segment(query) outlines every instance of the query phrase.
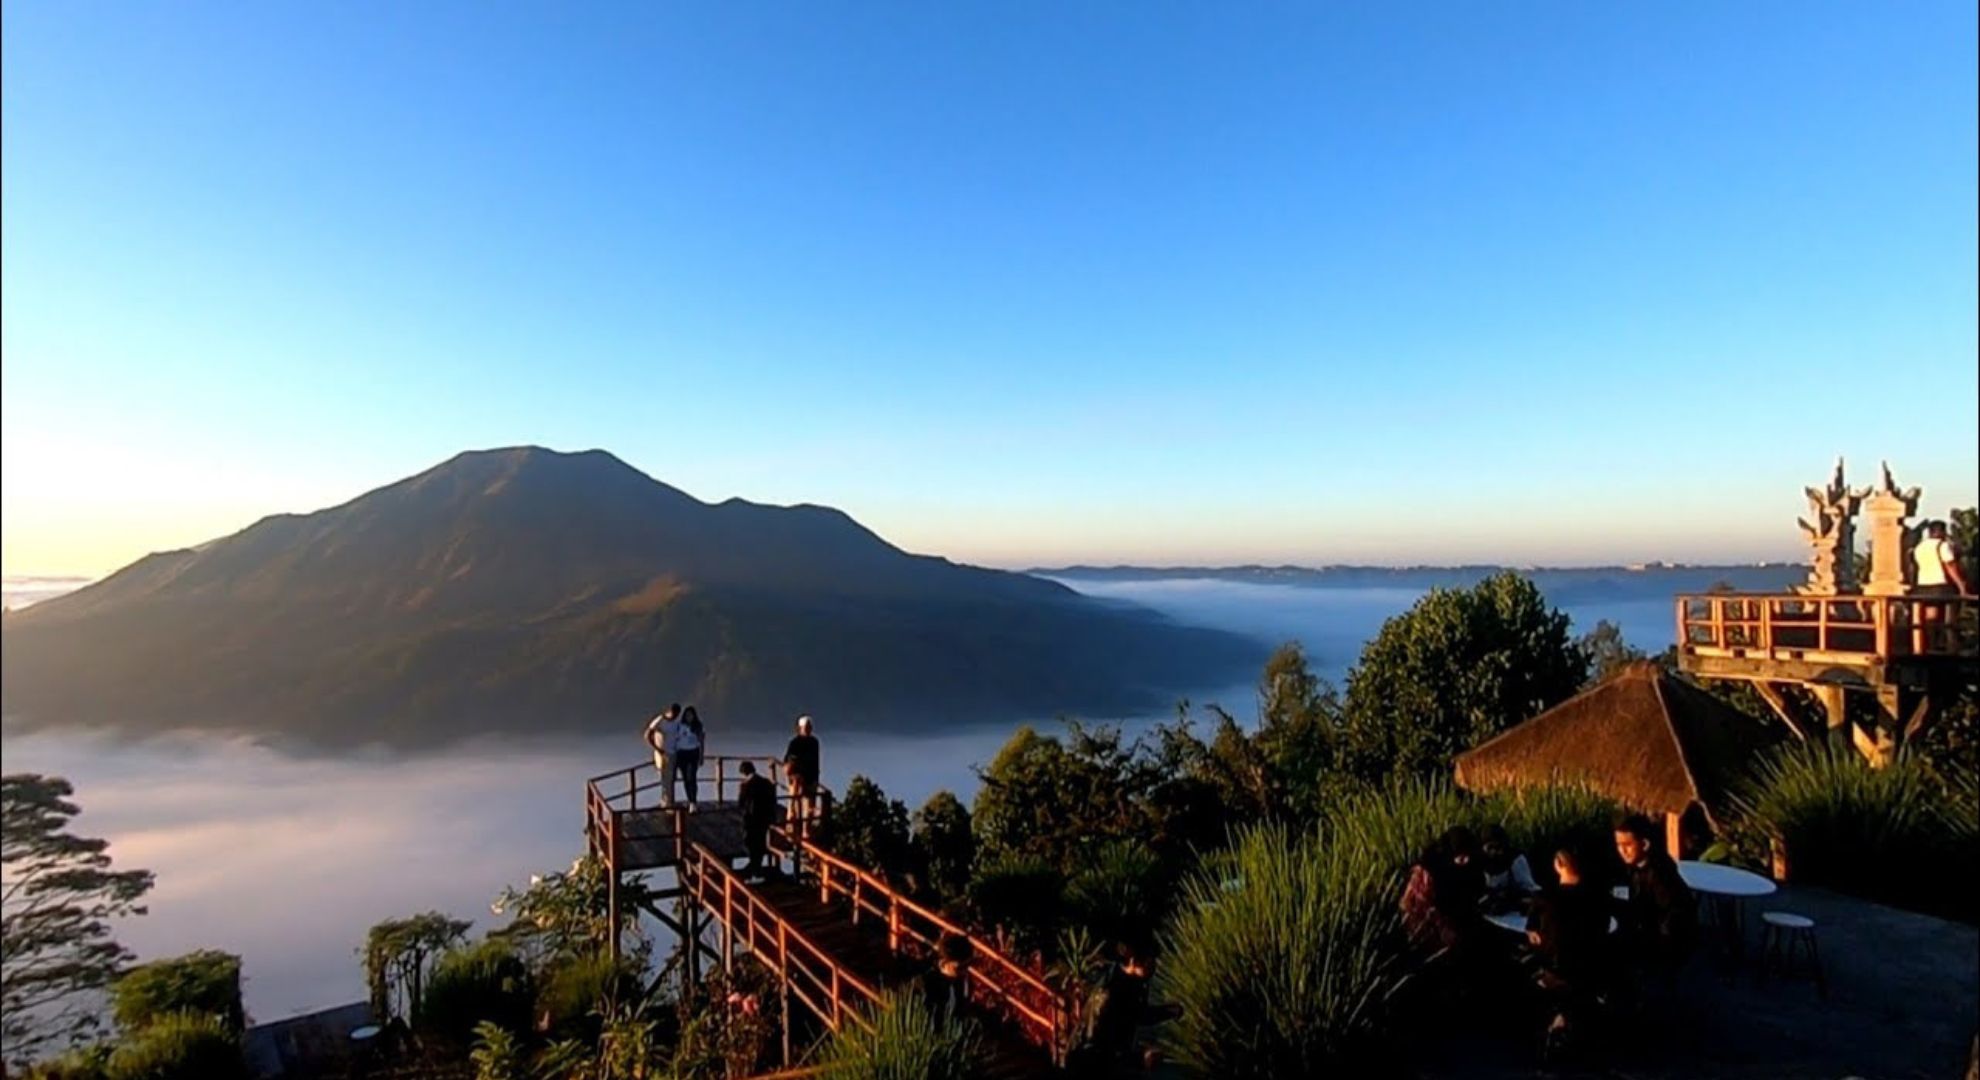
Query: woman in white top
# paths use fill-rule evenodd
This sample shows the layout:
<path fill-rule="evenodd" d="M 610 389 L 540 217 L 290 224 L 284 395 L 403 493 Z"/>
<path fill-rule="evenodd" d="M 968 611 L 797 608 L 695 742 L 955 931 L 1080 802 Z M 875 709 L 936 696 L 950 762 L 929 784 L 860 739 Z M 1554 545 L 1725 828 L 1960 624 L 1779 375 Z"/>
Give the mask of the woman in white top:
<path fill-rule="evenodd" d="M 661 806 L 670 807 L 674 800 L 675 787 L 673 765 L 669 752 L 673 747 L 681 713 L 681 706 L 677 703 L 669 705 L 663 712 L 650 720 L 645 730 L 645 740 L 653 752 L 654 765 L 661 778 Z"/>

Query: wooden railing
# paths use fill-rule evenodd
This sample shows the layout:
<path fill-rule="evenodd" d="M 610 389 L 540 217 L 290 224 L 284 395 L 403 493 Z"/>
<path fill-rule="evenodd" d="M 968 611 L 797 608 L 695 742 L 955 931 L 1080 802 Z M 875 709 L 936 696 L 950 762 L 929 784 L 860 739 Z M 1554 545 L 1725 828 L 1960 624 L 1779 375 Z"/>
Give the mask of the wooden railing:
<path fill-rule="evenodd" d="M 687 857 L 681 864 L 681 882 L 691 901 L 718 917 L 724 929 L 722 941 L 724 964 L 733 963 L 733 950 L 739 943 L 800 1000 L 835 1031 L 847 1022 L 868 1026 L 867 1013 L 882 1001 L 879 990 L 843 966 L 791 924 L 720 859 L 698 844 L 689 846 Z"/>
<path fill-rule="evenodd" d="M 1680 595 L 1676 600 L 1677 640 L 1681 653 L 1702 656 L 1764 656 L 1864 664 L 1909 657 L 1973 656 L 1972 644 L 1961 628 L 1971 622 L 1976 608 L 1972 599 L 1948 597 L 1807 596 L 1792 594 L 1753 594 L 1728 592 Z"/>
<path fill-rule="evenodd" d="M 901 893 L 884 878 L 833 853 L 806 838 L 797 845 L 802 858 L 817 879 L 822 900 L 844 899 L 854 924 L 868 917 L 885 927 L 889 949 L 898 954 L 925 959 L 933 956 L 943 938 L 951 936 L 968 940 L 973 956 L 965 974 L 965 994 L 994 1013 L 1012 1020 L 1028 1041 L 1047 1050 L 1057 1061 L 1073 1015 L 1066 995 L 1052 987 L 1039 973 L 1009 957 L 997 947 Z"/>
<path fill-rule="evenodd" d="M 660 793 L 665 784 L 656 765 L 651 760 L 586 779 L 586 831 L 592 853 L 614 868 L 619 866 L 620 815 L 634 811 L 659 809 L 663 805 Z M 776 758 L 726 755 L 704 759 L 701 775 L 712 776 L 715 802 L 732 801 L 744 778 L 738 766 L 746 760 L 778 787 L 780 801 L 789 802 L 782 780 L 783 763 Z M 686 835 L 680 806 L 676 805 L 673 830 L 678 846 Z"/>

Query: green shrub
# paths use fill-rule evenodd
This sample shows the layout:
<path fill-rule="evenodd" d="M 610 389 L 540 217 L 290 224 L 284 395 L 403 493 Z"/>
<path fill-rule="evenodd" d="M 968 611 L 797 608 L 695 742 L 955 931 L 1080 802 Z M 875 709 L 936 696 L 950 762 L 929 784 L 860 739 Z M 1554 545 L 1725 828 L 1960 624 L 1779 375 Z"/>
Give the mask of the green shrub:
<path fill-rule="evenodd" d="M 19 1075 L 24 1080 L 107 1080 L 112 1047 L 106 1043 L 71 1049 L 54 1058 L 27 1066 Z"/>
<path fill-rule="evenodd" d="M 491 1022 L 511 1031 L 526 1031 L 530 1026 L 533 995 L 527 968 L 506 941 L 494 940 L 448 950 L 436 964 L 422 996 L 414 1024 L 424 1033 L 455 1044 L 465 1044 L 481 1021 Z"/>
<path fill-rule="evenodd" d="M 577 955 L 553 964 L 542 977 L 536 1000 L 537 1015 L 545 1020 L 549 1032 L 554 1036 L 574 1038 L 590 1043 L 597 1041 L 602 1016 L 621 1000 L 629 1000 L 636 994 L 636 982 L 625 963 L 613 960 L 609 953 L 601 952 Z"/>
<path fill-rule="evenodd" d="M 473 1026 L 474 1041 L 469 1060 L 475 1071 L 475 1080 L 526 1080 L 530 1072 L 524 1051 L 514 1032 L 498 1023 L 483 1021 Z"/>
<path fill-rule="evenodd" d="M 1160 858 L 1146 845 L 1136 841 L 1114 841 L 1100 845 L 1067 884 L 1065 892 L 1065 909 L 1070 920 L 1104 941 L 1141 940 L 1152 936 L 1167 908 L 1167 879 Z"/>
<path fill-rule="evenodd" d="M 1528 788 L 1497 794 L 1484 801 L 1483 822 L 1501 824 L 1514 851 L 1526 853 L 1533 871 L 1542 881 L 1550 879 L 1553 852 L 1564 846 L 1575 848 L 1591 861 L 1583 870 L 1597 880 L 1622 872 L 1619 858 L 1614 855 L 1613 825 L 1619 807 L 1611 800 L 1579 784 Z"/>
<path fill-rule="evenodd" d="M 972 1028 L 956 1017 L 937 1018 L 917 993 L 894 997 L 869 1017 L 871 1029 L 846 1023 L 826 1044 L 821 1057 L 822 1075 L 829 1080 L 963 1080 L 978 1075 L 979 1042 Z"/>
<path fill-rule="evenodd" d="M 106 1080 L 243 1080 L 248 1075 L 238 1035 L 216 1016 L 187 1012 L 152 1018 L 142 1030 L 127 1038 L 110 1056 Z"/>
<path fill-rule="evenodd" d="M 1176 1060 L 1191 1072 L 1223 1078 L 1315 1076 L 1342 1069 L 1349 1075 L 1374 1068 L 1381 1057 L 1387 1001 L 1402 983 L 1396 901 L 1404 876 L 1380 838 L 1400 827 L 1412 814 L 1396 813 L 1361 837 L 1325 824 L 1306 832 L 1268 824 L 1242 834 L 1225 867 L 1187 882 L 1166 941 L 1167 953 L 1158 971 L 1158 998 L 1181 1006 L 1181 1014 L 1163 1036 Z"/>
<path fill-rule="evenodd" d="M 1785 850 L 1792 880 L 1831 888 L 1872 900 L 1973 921 L 1980 912 L 1972 885 L 1953 868 L 1972 865 L 1977 852 L 1968 791 L 1937 776 L 1917 757 L 1902 753 L 1884 768 L 1871 768 L 1857 752 L 1813 741 L 1787 747 L 1760 763 L 1751 786 L 1736 799 L 1740 814 L 1736 837 L 1748 858 L 1765 860 L 1774 844 Z"/>
<path fill-rule="evenodd" d="M 1022 948 L 1041 948 L 1053 939 L 1060 921 L 1065 887 L 1064 876 L 1043 858 L 1008 854 L 980 868 L 968 891 L 970 905 L 982 920 L 1010 932 Z"/>
<path fill-rule="evenodd" d="M 114 1018 L 124 1032 L 137 1032 L 162 1018 L 188 1012 L 216 1017 L 228 1030 L 239 1033 L 245 1026 L 239 957 L 216 950 L 202 950 L 177 957 L 154 961 L 133 967 L 113 984 L 111 995 Z"/>

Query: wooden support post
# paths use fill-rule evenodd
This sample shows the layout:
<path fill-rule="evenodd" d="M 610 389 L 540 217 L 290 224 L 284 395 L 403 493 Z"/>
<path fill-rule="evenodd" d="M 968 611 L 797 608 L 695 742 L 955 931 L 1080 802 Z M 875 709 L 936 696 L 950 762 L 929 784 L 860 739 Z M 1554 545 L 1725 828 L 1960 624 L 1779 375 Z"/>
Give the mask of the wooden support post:
<path fill-rule="evenodd" d="M 617 813 L 608 811 L 606 822 L 605 852 L 608 883 L 608 947 L 610 957 L 616 962 L 620 957 L 621 917 L 620 874 L 620 863 L 617 840 L 619 831 Z"/>
<path fill-rule="evenodd" d="M 1827 729 L 1833 738 L 1847 725 L 1846 694 L 1845 687 L 1832 683 L 1813 682 L 1808 684 L 1811 691 L 1824 710 Z"/>
<path fill-rule="evenodd" d="M 783 1064 L 788 1068 L 792 1063 L 791 1016 L 791 992 L 788 968 L 788 954 L 786 924 L 779 920 L 777 924 L 777 955 L 776 959 L 781 1013 L 782 1045 Z"/>
<path fill-rule="evenodd" d="M 733 878 L 725 876 L 723 880 L 723 906 L 721 936 L 721 962 L 725 976 L 733 974 L 734 928 L 733 903 Z"/>
<path fill-rule="evenodd" d="M 1684 859 L 1683 844 L 1682 813 L 1666 813 L 1666 824 L 1665 850 L 1671 859 L 1680 860 Z"/>
<path fill-rule="evenodd" d="M 1750 684 L 1795 736 L 1805 742 L 1808 736 L 1790 709 L 1784 695 L 1770 682 L 1760 679 L 1753 679 Z"/>

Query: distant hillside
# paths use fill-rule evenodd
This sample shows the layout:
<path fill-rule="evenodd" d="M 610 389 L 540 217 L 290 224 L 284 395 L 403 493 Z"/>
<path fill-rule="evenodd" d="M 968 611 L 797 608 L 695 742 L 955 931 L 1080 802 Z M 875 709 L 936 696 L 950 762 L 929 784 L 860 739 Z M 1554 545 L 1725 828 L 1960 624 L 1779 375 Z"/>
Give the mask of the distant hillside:
<path fill-rule="evenodd" d="M 700 502 L 599 451 L 570 454 L 522 448 L 470 453 L 326 511 L 268 517 L 240 533 L 190 549 L 151 555 L 96 584 L 5 617 L 3 703 L 10 724 L 209 727 L 327 743 L 429 743 L 478 733 L 632 727 L 664 700 L 696 701 L 715 724 L 780 727 L 798 710 L 815 711 L 837 722 L 934 728 L 985 715 L 1121 712 L 1161 704 L 1175 691 L 1231 681 L 1254 672 L 1265 646 L 1222 632 L 1181 627 L 1140 609 L 1088 599 L 1057 583 L 901 552 L 836 509 Z"/>
<path fill-rule="evenodd" d="M 1027 572 L 1042 577 L 1072 581 L 1210 580 L 1316 588 L 1381 587 L 1424 589 L 1436 587 L 1467 587 L 1505 569 L 1513 569 L 1533 580 L 1553 604 L 1560 604 L 1670 597 L 1683 592 L 1704 592 L 1723 582 L 1741 591 L 1782 591 L 1806 578 L 1806 566 L 1783 564 L 1707 566 L 1655 564 L 1639 567 L 1541 568 L 1483 565 L 1450 567 L 1294 566 L 1171 567 L 1081 566 L 1035 569 Z"/>

